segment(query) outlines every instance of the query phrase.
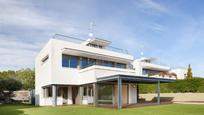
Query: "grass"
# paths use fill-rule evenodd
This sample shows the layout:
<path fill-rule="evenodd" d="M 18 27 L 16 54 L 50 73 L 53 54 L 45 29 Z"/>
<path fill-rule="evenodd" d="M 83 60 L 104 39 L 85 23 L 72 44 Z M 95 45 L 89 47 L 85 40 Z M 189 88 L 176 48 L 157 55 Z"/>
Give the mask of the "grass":
<path fill-rule="evenodd" d="M 30 105 L 0 105 L 0 115 L 204 115 L 204 105 L 190 105 L 174 104 L 170 104 L 168 105 L 152 106 L 135 108 L 131 108 L 119 110 L 115 109 L 109 109 L 92 107 L 82 106 L 70 106 L 52 107 L 37 107 Z"/>

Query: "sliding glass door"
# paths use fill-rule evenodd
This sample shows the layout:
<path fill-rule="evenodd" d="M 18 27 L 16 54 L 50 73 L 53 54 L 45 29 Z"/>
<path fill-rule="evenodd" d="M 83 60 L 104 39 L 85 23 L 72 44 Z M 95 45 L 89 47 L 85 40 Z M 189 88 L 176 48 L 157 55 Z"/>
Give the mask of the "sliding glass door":
<path fill-rule="evenodd" d="M 113 100 L 113 85 L 101 84 L 99 84 L 98 89 L 98 103 L 101 104 L 112 104 Z"/>

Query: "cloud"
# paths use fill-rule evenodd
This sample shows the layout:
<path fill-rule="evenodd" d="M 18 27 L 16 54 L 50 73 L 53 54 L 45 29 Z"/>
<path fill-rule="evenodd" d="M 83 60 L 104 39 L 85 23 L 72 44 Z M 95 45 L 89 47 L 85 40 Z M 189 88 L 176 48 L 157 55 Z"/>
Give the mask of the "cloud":
<path fill-rule="evenodd" d="M 67 22 L 65 23 L 61 21 L 57 20 L 54 19 L 54 18 L 44 15 L 37 9 L 36 8 L 32 2 L 21 0 L 23 1 L 9 0 L 0 0 L 0 25 L 11 26 L 19 28 L 27 28 L 35 30 L 42 30 L 46 32 L 48 31 L 53 34 L 56 32 L 63 33 L 71 33 L 75 34 L 81 32 L 77 30 L 79 29 L 73 27 L 73 22 Z"/>
<path fill-rule="evenodd" d="M 37 53 L 43 45 L 44 44 L 38 43 L 32 43 L 23 42 L 19 40 L 14 37 L 10 36 L 7 35 L 7 36 L 0 35 L 0 61 L 0 70 L 13 69 L 19 69 L 23 67 L 29 67 L 33 68 L 34 63 L 34 59 Z"/>
<path fill-rule="evenodd" d="M 156 13 L 154 12 L 159 13 L 168 13 L 169 11 L 165 6 L 153 0 L 140 0 L 137 2 L 137 6 L 143 10 L 144 12 L 149 13 Z"/>
<path fill-rule="evenodd" d="M 39 13 L 35 12 L 30 3 L 29 3 L 25 1 L 17 1 L 19 2 L 12 0 L 1 0 L 0 3 L 0 24 L 9 25 L 22 26 L 26 26 L 36 28 L 41 28 L 51 24 L 53 23 L 50 20 L 43 16 L 38 14 Z"/>
<path fill-rule="evenodd" d="M 164 32 L 166 29 L 166 27 L 158 23 L 155 23 L 151 25 L 150 28 L 155 32 Z"/>

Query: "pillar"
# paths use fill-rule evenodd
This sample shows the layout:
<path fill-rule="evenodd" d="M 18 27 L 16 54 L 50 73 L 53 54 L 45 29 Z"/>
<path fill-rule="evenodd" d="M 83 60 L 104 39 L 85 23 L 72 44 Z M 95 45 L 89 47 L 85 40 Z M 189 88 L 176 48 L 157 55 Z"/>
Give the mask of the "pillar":
<path fill-rule="evenodd" d="M 157 104 L 160 104 L 160 81 L 158 81 L 157 84 Z"/>
<path fill-rule="evenodd" d="M 137 96 L 137 97 L 136 99 L 138 104 L 139 100 L 139 83 L 136 83 Z"/>
<path fill-rule="evenodd" d="M 56 85 L 52 85 L 52 105 L 54 108 L 57 104 L 57 86 Z"/>
<path fill-rule="evenodd" d="M 80 104 L 83 104 L 83 96 L 84 92 L 83 94 L 84 91 L 83 86 L 79 86 L 79 94 L 80 100 Z"/>
<path fill-rule="evenodd" d="M 118 78 L 118 109 L 121 109 L 122 107 L 122 82 L 121 78 Z"/>
<path fill-rule="evenodd" d="M 94 98 L 94 105 L 97 106 L 98 104 L 98 84 L 96 83 L 93 84 Z"/>

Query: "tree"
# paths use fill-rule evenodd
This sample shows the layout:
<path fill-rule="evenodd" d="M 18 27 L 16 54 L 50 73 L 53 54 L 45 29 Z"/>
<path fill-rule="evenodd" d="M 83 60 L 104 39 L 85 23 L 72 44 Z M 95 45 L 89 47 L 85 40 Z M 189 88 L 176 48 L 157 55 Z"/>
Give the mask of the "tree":
<path fill-rule="evenodd" d="M 186 79 L 189 80 L 193 78 L 192 71 L 190 64 L 189 63 L 188 67 Z"/>
<path fill-rule="evenodd" d="M 15 91 L 19 90 L 23 87 L 22 86 L 21 82 L 13 77 L 0 77 L 0 99 L 5 101 L 6 102 L 10 101 L 10 97 L 12 96 L 14 90 Z"/>
<path fill-rule="evenodd" d="M 0 78 L 6 78 L 10 77 L 8 78 L 13 78 L 21 82 L 23 86 L 21 87 L 26 90 L 30 89 L 34 89 L 35 83 L 35 74 L 34 69 L 32 69 L 26 68 L 28 69 L 23 69 L 16 71 L 10 71 L 12 70 L 4 71 L 0 72 Z"/>
<path fill-rule="evenodd" d="M 22 69 L 18 71 L 16 71 L 16 75 L 17 79 L 18 79 L 22 82 L 23 88 L 24 89 L 34 89 L 35 83 L 35 74 L 34 70 L 28 68 L 26 69 Z"/>

